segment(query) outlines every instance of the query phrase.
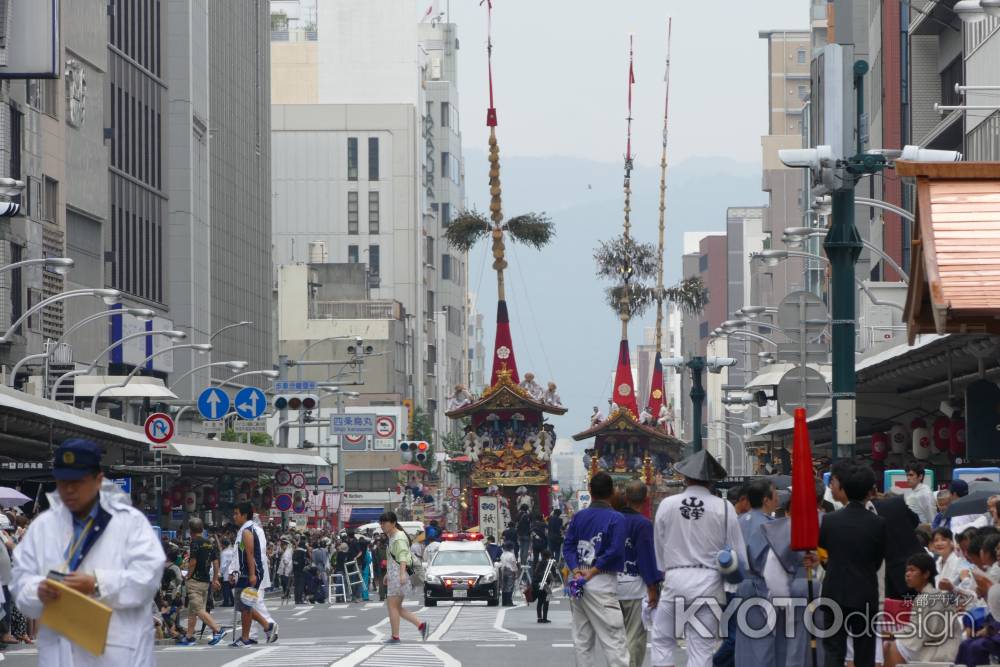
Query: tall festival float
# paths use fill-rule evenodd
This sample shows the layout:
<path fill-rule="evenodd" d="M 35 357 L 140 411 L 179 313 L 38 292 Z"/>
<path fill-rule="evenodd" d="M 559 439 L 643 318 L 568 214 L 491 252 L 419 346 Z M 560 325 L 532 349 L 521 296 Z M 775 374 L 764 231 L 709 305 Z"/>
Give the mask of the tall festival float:
<path fill-rule="evenodd" d="M 566 414 L 553 382 L 542 388 L 531 373 L 519 374 L 513 344 L 505 291 L 504 272 L 508 265 L 505 252 L 505 238 L 540 250 L 554 237 L 554 225 L 544 214 L 528 213 L 504 219 L 501 193 L 500 156 L 496 130 L 498 121 L 494 100 L 492 69 L 493 35 L 489 29 L 488 48 L 489 105 L 486 124 L 489 129 L 489 173 L 490 203 L 488 216 L 475 211 L 464 212 L 451 222 L 445 234 L 447 241 L 457 249 L 468 252 L 476 242 L 489 237 L 492 243 L 493 268 L 496 272 L 498 297 L 495 341 L 490 384 L 479 397 L 473 397 L 463 386 L 457 386 L 449 402 L 447 416 L 464 424 L 463 447 L 471 467 L 471 507 L 481 532 L 499 538 L 508 521 L 523 505 L 546 516 L 551 509 L 552 481 L 550 461 L 556 438 L 554 427 L 545 421 L 545 416 Z M 492 1 L 487 0 L 488 21 L 492 19 Z"/>
<path fill-rule="evenodd" d="M 624 168 L 624 214 L 622 235 L 600 244 L 595 252 L 598 276 L 613 283 L 605 292 L 606 302 L 621 322 L 621 337 L 608 415 L 592 414 L 589 428 L 573 436 L 576 441 L 594 440 L 594 444 L 586 453 L 589 476 L 603 470 L 612 476 L 617 486 L 623 487 L 632 479 L 641 479 L 651 488 L 650 501 L 647 505 L 647 516 L 668 490 L 667 482 L 674 477 L 672 465 L 682 454 L 683 442 L 673 436 L 673 414 L 666 399 L 662 361 L 663 302 L 671 302 L 687 312 L 698 313 L 707 302 L 707 292 L 699 277 L 691 277 L 670 288 L 664 288 L 663 266 L 666 198 L 667 148 L 667 126 L 669 103 L 669 54 L 670 32 L 668 26 L 666 87 L 661 155 L 659 223 L 659 247 L 634 239 L 631 218 L 631 174 L 633 167 L 631 127 L 632 117 L 632 92 L 635 82 L 632 37 L 629 42 L 627 135 Z M 633 379 L 628 332 L 630 319 L 642 316 L 654 303 L 656 307 L 655 345 L 656 351 L 649 395 L 641 411 Z"/>

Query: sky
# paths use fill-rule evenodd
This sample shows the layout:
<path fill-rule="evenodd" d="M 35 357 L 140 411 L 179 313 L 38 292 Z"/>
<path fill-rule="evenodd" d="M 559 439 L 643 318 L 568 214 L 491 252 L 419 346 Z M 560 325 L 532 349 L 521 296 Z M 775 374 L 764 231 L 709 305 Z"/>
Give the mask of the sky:
<path fill-rule="evenodd" d="M 758 37 L 758 30 L 808 28 L 809 0 L 616 0 L 493 0 L 494 81 L 501 150 L 511 155 L 577 157 L 616 163 L 624 155 L 629 35 L 634 33 L 636 82 L 633 103 L 633 144 L 638 164 L 658 165 L 663 116 L 667 20 L 672 17 L 669 150 L 671 163 L 695 156 L 728 156 L 736 160 L 760 163 L 760 135 L 767 133 L 767 43 Z M 460 41 L 459 78 L 464 146 L 485 149 L 487 134 L 484 126 L 488 97 L 486 74 L 486 8 L 476 0 L 450 0 L 450 15 Z M 435 0 L 446 11 L 448 0 Z"/>

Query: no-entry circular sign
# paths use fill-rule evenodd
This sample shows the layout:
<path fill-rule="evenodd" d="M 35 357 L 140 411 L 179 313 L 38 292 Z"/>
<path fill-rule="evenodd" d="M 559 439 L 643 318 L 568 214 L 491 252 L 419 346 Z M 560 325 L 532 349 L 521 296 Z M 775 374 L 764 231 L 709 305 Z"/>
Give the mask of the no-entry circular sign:
<path fill-rule="evenodd" d="M 380 438 L 388 438 L 393 436 L 396 430 L 395 421 L 391 416 L 377 416 L 375 423 L 375 435 Z"/>
<path fill-rule="evenodd" d="M 171 417 L 164 413 L 153 413 L 145 420 L 144 427 L 146 437 L 151 443 L 159 445 L 169 442 L 172 438 L 175 432 L 175 426 Z"/>

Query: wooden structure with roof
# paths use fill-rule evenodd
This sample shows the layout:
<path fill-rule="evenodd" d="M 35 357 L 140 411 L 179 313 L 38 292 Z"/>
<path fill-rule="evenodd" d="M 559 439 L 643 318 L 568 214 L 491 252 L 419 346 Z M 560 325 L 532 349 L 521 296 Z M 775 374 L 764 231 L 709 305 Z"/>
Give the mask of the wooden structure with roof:
<path fill-rule="evenodd" d="M 977 333 L 1000 334 L 1000 162 L 980 163 L 971 162 L 927 163 L 897 161 L 895 169 L 900 176 L 915 179 L 917 187 L 916 222 L 913 227 L 911 272 L 905 311 L 909 344 L 921 333 Z"/>

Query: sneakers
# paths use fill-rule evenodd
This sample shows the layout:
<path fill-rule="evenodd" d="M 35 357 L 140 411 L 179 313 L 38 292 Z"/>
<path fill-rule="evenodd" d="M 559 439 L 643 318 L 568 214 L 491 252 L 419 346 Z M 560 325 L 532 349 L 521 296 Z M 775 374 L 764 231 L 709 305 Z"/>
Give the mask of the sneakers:
<path fill-rule="evenodd" d="M 251 645 L 251 643 L 257 643 L 252 640 L 245 641 L 241 639 L 238 639 L 229 645 L 232 648 L 244 648 Z"/>
<path fill-rule="evenodd" d="M 421 635 L 421 640 L 426 641 L 430 628 L 428 622 L 423 622 L 417 627 Z"/>
<path fill-rule="evenodd" d="M 229 631 L 228 629 L 223 627 L 217 633 L 213 633 L 211 640 L 210 640 L 207 645 L 214 646 L 218 644 L 225 638 Z"/>
<path fill-rule="evenodd" d="M 243 642 L 247 645 L 258 645 L 258 641 L 255 639 L 251 638 Z"/>
<path fill-rule="evenodd" d="M 383 644 L 390 645 L 396 644 L 400 644 L 401 642 L 400 638 L 398 637 L 391 637 L 383 642 Z"/>
<path fill-rule="evenodd" d="M 269 626 L 265 632 L 266 638 L 266 643 L 270 644 L 275 643 L 278 639 L 278 625 L 276 622 L 272 622 Z"/>
<path fill-rule="evenodd" d="M 551 621 L 549 619 L 545 618 L 539 618 L 541 619 L 537 619 L 537 623 L 551 623 Z"/>
<path fill-rule="evenodd" d="M 196 644 L 196 640 L 192 637 L 184 637 L 178 639 L 176 643 L 179 646 L 192 646 Z"/>

